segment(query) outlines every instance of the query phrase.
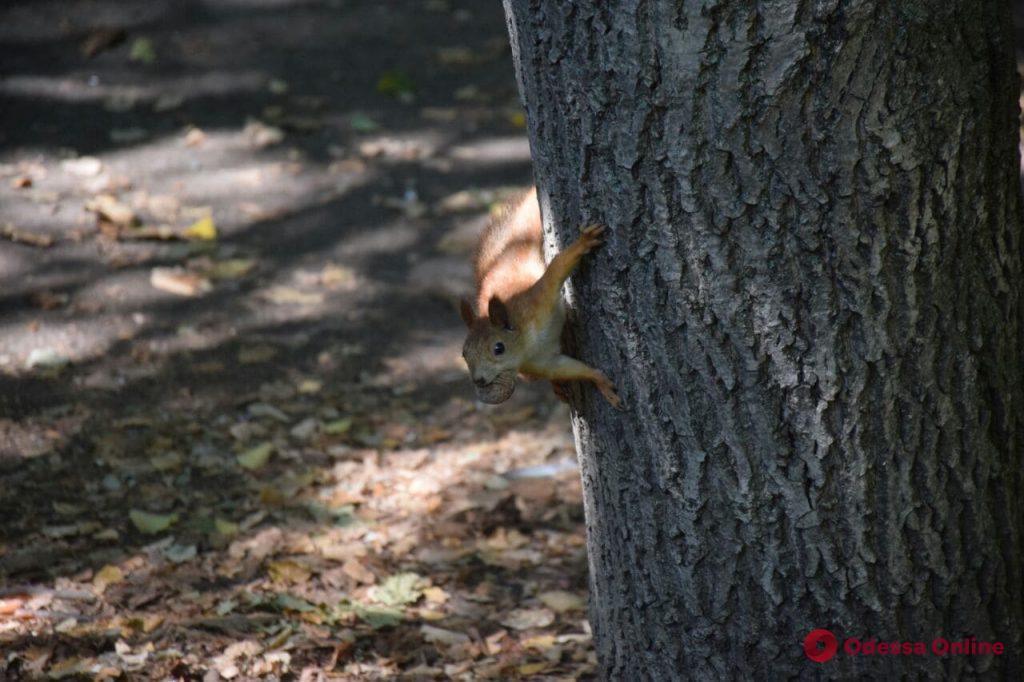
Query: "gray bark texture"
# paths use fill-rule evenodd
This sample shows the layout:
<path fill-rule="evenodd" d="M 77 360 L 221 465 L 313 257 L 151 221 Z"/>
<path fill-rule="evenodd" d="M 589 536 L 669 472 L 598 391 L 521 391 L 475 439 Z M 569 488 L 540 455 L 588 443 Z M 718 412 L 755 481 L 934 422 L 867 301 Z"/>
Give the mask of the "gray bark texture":
<path fill-rule="evenodd" d="M 1024 679 L 1022 640 L 1022 448 L 1024 444 L 1024 282 L 1017 140 L 1017 87 L 1009 3 L 986 0 L 504 0 L 517 75 L 524 100 L 549 250 L 569 243 L 582 223 L 608 224 L 607 244 L 589 256 L 568 286 L 578 356 L 610 375 L 628 407 L 616 413 L 591 388 L 576 388 L 574 421 L 584 483 L 591 575 L 591 619 L 603 675 L 610 679 Z M 1004 656 L 851 656 L 841 649 L 845 638 L 930 642 L 972 636 L 1006 645 Z M 817 664 L 805 657 L 801 641 L 812 628 L 829 628 L 840 638 L 839 655 Z"/>

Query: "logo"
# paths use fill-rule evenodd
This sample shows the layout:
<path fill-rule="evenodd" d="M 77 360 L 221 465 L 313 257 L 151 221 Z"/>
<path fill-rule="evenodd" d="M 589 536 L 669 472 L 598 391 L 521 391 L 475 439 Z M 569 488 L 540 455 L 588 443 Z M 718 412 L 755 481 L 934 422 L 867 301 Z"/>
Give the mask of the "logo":
<path fill-rule="evenodd" d="M 808 658 L 816 662 L 821 663 L 829 660 L 835 656 L 838 650 L 838 642 L 836 636 L 830 631 L 826 629 L 813 629 L 806 637 L 804 641 L 804 650 Z"/>
<path fill-rule="evenodd" d="M 940 636 L 931 641 L 930 646 L 925 641 L 880 640 L 875 637 L 848 637 L 843 642 L 843 651 L 850 656 L 923 656 L 930 655 L 942 657 L 953 656 L 1001 656 L 1007 650 L 1003 642 L 979 639 L 972 635 L 968 635 L 961 640 L 949 640 Z M 804 639 L 804 652 L 811 661 L 823 663 L 835 657 L 839 650 L 839 642 L 835 634 L 828 629 L 812 629 Z"/>

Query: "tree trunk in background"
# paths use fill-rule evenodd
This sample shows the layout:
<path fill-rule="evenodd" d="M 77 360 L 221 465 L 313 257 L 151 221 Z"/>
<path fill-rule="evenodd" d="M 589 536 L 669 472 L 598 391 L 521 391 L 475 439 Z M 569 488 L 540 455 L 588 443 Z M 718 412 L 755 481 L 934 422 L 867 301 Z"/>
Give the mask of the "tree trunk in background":
<path fill-rule="evenodd" d="M 1009 3 L 973 0 L 668 1 L 504 0 L 518 77 L 525 103 L 549 246 L 569 243 L 581 223 L 600 221 L 611 227 L 606 245 L 590 256 L 571 286 L 580 356 L 615 379 L 628 411 L 616 413 L 590 387 L 578 394 L 574 421 L 584 483 L 592 579 L 591 618 L 603 673 L 615 680 L 899 676 L 1022 678 L 1022 501 L 1024 284 L 1017 148 L 1017 86 Z M 809 661 L 801 644 L 812 628 L 878 641 L 977 638 L 1006 644 L 1004 656 L 852 656 L 842 651 L 826 664 Z"/>

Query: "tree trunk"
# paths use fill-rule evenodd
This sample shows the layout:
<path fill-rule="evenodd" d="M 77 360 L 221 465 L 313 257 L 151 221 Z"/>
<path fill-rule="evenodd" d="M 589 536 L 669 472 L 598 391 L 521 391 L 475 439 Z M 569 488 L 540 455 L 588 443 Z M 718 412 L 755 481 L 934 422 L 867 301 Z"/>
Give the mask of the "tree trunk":
<path fill-rule="evenodd" d="M 614 379 L 628 408 L 617 414 L 591 389 L 579 390 L 574 418 L 584 484 L 591 570 L 591 620 L 603 672 L 609 679 L 963 678 L 1022 678 L 1022 446 L 1024 442 L 1024 283 L 1017 147 L 1017 85 L 1009 4 L 990 0 L 628 1 L 504 0 L 517 73 L 525 104 L 549 247 L 570 242 L 580 223 L 603 222 L 611 228 L 607 243 L 587 261 L 570 285 L 580 357 Z M 1004 655 L 940 656 L 930 650 L 934 638 L 967 638 L 1004 643 Z M 926 655 L 850 655 L 844 641 L 924 641 Z M 836 657 L 820 664 L 804 655 L 803 639 L 814 628 L 829 628 L 840 640 Z"/>

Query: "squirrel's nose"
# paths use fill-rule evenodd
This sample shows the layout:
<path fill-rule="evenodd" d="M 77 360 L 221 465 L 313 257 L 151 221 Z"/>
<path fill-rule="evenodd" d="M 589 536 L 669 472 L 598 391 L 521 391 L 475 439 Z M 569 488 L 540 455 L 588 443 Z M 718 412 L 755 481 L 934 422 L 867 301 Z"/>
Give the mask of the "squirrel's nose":
<path fill-rule="evenodd" d="M 477 387 L 481 387 L 481 388 L 485 387 L 489 383 L 486 379 L 480 378 L 476 378 L 475 380 L 474 378 L 474 383 Z"/>

